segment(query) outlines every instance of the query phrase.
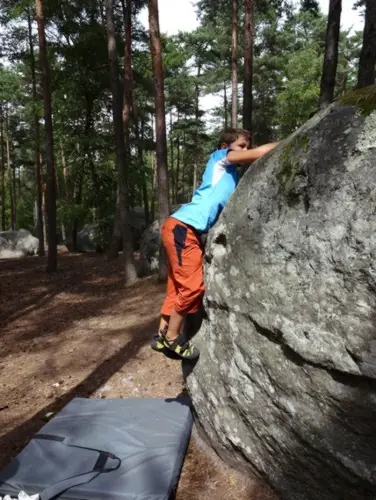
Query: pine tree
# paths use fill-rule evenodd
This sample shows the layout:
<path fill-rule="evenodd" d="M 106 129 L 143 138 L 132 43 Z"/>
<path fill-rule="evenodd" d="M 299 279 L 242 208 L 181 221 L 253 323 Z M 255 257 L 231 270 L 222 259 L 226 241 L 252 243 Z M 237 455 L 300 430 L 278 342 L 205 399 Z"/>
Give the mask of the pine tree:
<path fill-rule="evenodd" d="M 128 286 L 137 280 L 137 274 L 134 262 L 133 253 L 133 241 L 131 229 L 128 196 L 127 171 L 127 152 L 125 148 L 122 108 L 122 101 L 119 80 L 119 71 L 117 59 L 117 52 L 114 21 L 113 16 L 113 0 L 105 0 L 107 28 L 108 49 L 112 95 L 113 127 L 114 125 L 115 143 L 116 161 L 118 176 L 118 194 L 121 232 L 123 245 L 123 251 L 125 275 L 125 282 Z"/>
<path fill-rule="evenodd" d="M 47 270 L 54 273 L 57 269 L 57 246 L 56 223 L 56 177 L 54 151 L 53 136 L 52 111 L 52 100 L 50 79 L 49 66 L 45 33 L 44 17 L 42 0 L 36 0 L 36 15 L 38 27 L 39 46 L 43 88 L 45 129 L 46 139 L 47 182 L 47 204 L 48 226 L 48 233 L 47 237 L 48 243 L 48 257 Z"/>
<path fill-rule="evenodd" d="M 245 24 L 244 47 L 244 74 L 243 97 L 243 128 L 252 131 L 252 109 L 253 101 L 252 97 L 253 83 L 253 27 L 254 23 L 253 12 L 253 0 L 245 0 Z"/>
<path fill-rule="evenodd" d="M 34 134 L 35 142 L 34 146 L 35 150 L 35 178 L 37 190 L 37 217 L 36 232 L 39 242 L 38 255 L 43 257 L 45 253 L 44 242 L 44 229 L 42 205 L 42 172 L 40 146 L 40 132 L 39 117 L 37 107 L 38 101 L 35 62 L 34 47 L 32 33 L 32 20 L 29 7 L 27 7 L 28 36 L 30 56 L 30 64 L 32 84 L 33 111 L 34 117 Z"/>
<path fill-rule="evenodd" d="M 232 0 L 232 116 L 232 127 L 236 128 L 238 119 L 238 0 Z"/>
<path fill-rule="evenodd" d="M 154 77 L 155 97 L 156 129 L 156 151 L 157 163 L 158 185 L 158 200 L 159 220 L 161 226 L 170 213 L 169 200 L 168 172 L 167 159 L 167 145 L 165 115 L 164 78 L 162 48 L 159 25 L 158 0 L 149 0 L 149 22 L 152 63 Z M 164 282 L 167 278 L 168 271 L 167 264 L 167 258 L 162 248 L 160 252 L 159 271 L 159 279 Z"/>
<path fill-rule="evenodd" d="M 324 62 L 321 83 L 319 107 L 322 109 L 328 106 L 333 100 L 336 81 L 336 76 L 338 61 L 338 52 L 340 32 L 341 11 L 342 7 L 342 0 L 329 0 L 329 10 L 327 27 L 325 49 Z"/>
<path fill-rule="evenodd" d="M 363 43 L 360 55 L 357 87 L 360 88 L 375 84 L 376 49 L 376 4 L 375 0 L 364 0 L 365 6 L 365 22 L 363 34 Z"/>

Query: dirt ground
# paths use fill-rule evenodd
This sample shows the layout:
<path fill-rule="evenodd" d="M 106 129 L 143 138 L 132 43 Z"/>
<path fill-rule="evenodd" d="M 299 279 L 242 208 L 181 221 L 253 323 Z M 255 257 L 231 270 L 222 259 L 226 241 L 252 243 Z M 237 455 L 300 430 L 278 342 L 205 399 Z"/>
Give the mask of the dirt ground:
<path fill-rule="evenodd" d="M 44 425 L 44 417 L 49 412 L 58 411 L 75 396 L 96 398 L 127 397 L 177 397 L 184 389 L 180 363 L 151 350 L 149 344 L 151 334 L 156 329 L 159 309 L 165 289 L 152 278 L 141 279 L 135 286 L 125 289 L 122 282 L 121 259 L 109 263 L 105 256 L 68 254 L 59 256 L 59 272 L 52 276 L 45 272 L 46 260 L 35 257 L 22 260 L 0 260 L 0 468 L 13 458 L 27 443 L 34 433 Z M 273 498 L 265 489 L 224 466 L 221 461 L 208 452 L 193 437 L 185 461 L 176 500 L 265 500 Z"/>

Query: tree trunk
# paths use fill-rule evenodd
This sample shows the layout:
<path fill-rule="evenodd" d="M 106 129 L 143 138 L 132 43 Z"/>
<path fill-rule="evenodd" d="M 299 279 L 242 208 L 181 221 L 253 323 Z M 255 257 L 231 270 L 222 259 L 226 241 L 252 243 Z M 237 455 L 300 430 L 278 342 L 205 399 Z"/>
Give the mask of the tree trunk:
<path fill-rule="evenodd" d="M 0 126 L 0 137 L 1 145 L 0 143 L 1 153 L 1 198 L 2 202 L 1 219 L 1 226 L 3 231 L 7 230 L 6 229 L 6 216 L 5 205 L 6 201 L 5 186 L 5 158 L 4 135 L 4 128 L 3 111 L 1 107 Z"/>
<path fill-rule="evenodd" d="M 76 180 L 76 184 L 74 190 L 74 203 L 76 206 L 80 206 L 82 202 L 83 186 L 84 179 L 85 173 L 85 164 L 83 163 L 82 167 L 81 167 Z M 77 252 L 77 238 L 79 230 L 79 221 L 76 216 L 73 222 L 72 233 L 72 248 L 73 252 Z"/>
<path fill-rule="evenodd" d="M 159 25 L 158 0 L 149 0 L 149 24 L 153 73 L 154 77 L 155 93 L 156 127 L 156 148 L 157 162 L 158 184 L 158 203 L 160 227 L 162 227 L 163 222 L 170 215 L 169 198 L 168 176 L 167 155 L 167 147 L 165 113 L 164 78 L 161 41 Z M 159 263 L 159 277 L 160 281 L 166 281 L 168 272 L 167 259 L 163 247 L 161 245 Z"/>
<path fill-rule="evenodd" d="M 16 230 L 17 228 L 17 188 L 16 171 L 16 167 L 14 164 L 11 170 L 12 180 L 12 190 L 13 194 L 12 201 L 13 224 L 14 225 L 13 229 Z"/>
<path fill-rule="evenodd" d="M 16 229 L 16 222 L 15 205 L 14 201 L 15 197 L 15 193 L 14 190 L 15 186 L 13 182 L 12 168 L 11 164 L 10 147 L 9 133 L 8 122 L 8 116 L 6 116 L 6 142 L 7 162 L 7 166 L 9 186 L 10 207 L 11 209 L 11 229 L 14 230 Z"/>
<path fill-rule="evenodd" d="M 121 0 L 123 15 L 125 37 L 124 60 L 124 89 L 123 112 L 123 123 L 126 159 L 127 166 L 128 164 L 129 166 L 131 157 L 130 152 L 130 134 L 131 120 L 134 115 L 133 102 L 133 81 L 132 58 L 132 0 Z M 135 206 L 135 184 L 130 177 L 127 170 L 127 187 L 129 194 L 129 204 L 131 207 Z"/>
<path fill-rule="evenodd" d="M 19 167 L 18 171 L 17 180 L 17 199 L 20 200 L 22 199 L 22 189 L 21 176 L 21 172 Z"/>
<path fill-rule="evenodd" d="M 144 131 L 145 125 L 143 117 L 140 124 L 139 122 L 136 107 L 132 97 L 133 105 L 133 115 L 134 119 L 137 149 L 138 158 L 141 171 L 141 183 L 142 201 L 144 208 L 145 223 L 148 227 L 150 221 L 149 202 L 146 176 L 144 154 L 143 148 L 144 142 Z"/>
<path fill-rule="evenodd" d="M 62 168 L 64 185 L 64 195 L 67 205 L 71 204 L 70 203 L 71 197 L 71 187 L 68 179 L 67 166 L 64 150 L 62 142 L 60 142 L 60 148 Z M 72 227 L 69 225 L 67 230 L 64 224 L 64 232 L 65 236 L 64 241 L 68 248 L 72 246 L 73 242 L 72 231 Z"/>
<path fill-rule="evenodd" d="M 65 190 L 65 179 L 63 179 L 63 186 L 61 186 L 59 181 L 59 177 L 57 177 L 56 192 L 58 200 L 59 199 L 63 199 Z M 66 244 L 66 234 L 65 225 L 63 221 L 62 221 L 60 225 L 62 241 Z M 63 155 L 61 156 L 62 160 L 62 164 L 63 176 L 64 174 L 64 167 L 66 170 L 66 166 L 64 166 L 65 159 Z"/>
<path fill-rule="evenodd" d="M 343 78 L 342 86 L 342 90 L 341 95 L 345 95 L 346 91 L 347 93 L 348 76 L 348 73 L 347 70 Z"/>
<path fill-rule="evenodd" d="M 376 49 L 376 4 L 375 0 L 365 0 L 365 22 L 363 36 L 363 43 L 360 55 L 359 64 L 357 88 L 365 87 L 375 83 Z"/>
<path fill-rule="evenodd" d="M 130 128 L 132 120 L 136 138 L 138 159 L 141 170 L 141 184 L 142 199 L 144 207 L 145 221 L 148 226 L 150 216 L 149 213 L 149 205 L 143 152 L 144 132 L 144 123 L 141 119 L 141 135 L 139 128 L 138 116 L 134 96 L 133 54 L 132 49 L 132 0 L 128 0 L 126 5 L 125 0 L 121 0 L 122 5 L 125 34 L 124 75 L 124 96 L 123 119 L 125 138 L 125 146 L 127 151 L 129 162 L 130 160 Z"/>
<path fill-rule="evenodd" d="M 185 183 L 186 177 L 186 134 L 184 130 L 183 135 L 183 141 L 182 150 L 183 154 L 182 163 L 182 176 L 181 174 L 182 180 L 182 195 L 183 203 L 185 203 L 189 200 L 186 199 L 186 187 Z M 186 115 L 185 117 L 185 122 L 186 120 Z"/>
<path fill-rule="evenodd" d="M 233 129 L 237 127 L 238 115 L 238 33 L 238 0 L 232 0 L 232 115 L 231 113 L 232 119 L 231 120 Z"/>
<path fill-rule="evenodd" d="M 224 128 L 227 129 L 228 127 L 228 104 L 227 91 L 226 82 L 223 83 L 224 99 Z"/>
<path fill-rule="evenodd" d="M 42 200 L 42 176 L 40 158 L 40 129 L 38 112 L 36 108 L 38 103 L 37 88 L 36 82 L 35 59 L 32 35 L 32 25 L 30 12 L 29 8 L 27 12 L 28 22 L 28 32 L 30 55 L 30 63 L 32 82 L 32 93 L 34 108 L 33 112 L 34 116 L 34 137 L 35 145 L 34 143 L 35 153 L 35 178 L 37 189 L 37 215 L 36 234 L 39 242 L 38 251 L 39 256 L 45 256 L 43 223 Z"/>
<path fill-rule="evenodd" d="M 111 81 L 113 117 L 115 140 L 116 160 L 118 176 L 119 209 L 121 224 L 121 230 L 123 245 L 124 266 L 125 274 L 125 281 L 127 285 L 133 283 L 138 279 L 133 256 L 133 240 L 130 221 L 130 217 L 127 187 L 127 168 L 122 111 L 122 102 L 119 81 L 119 74 L 117 58 L 117 53 L 114 22 L 113 17 L 113 0 L 106 0 L 106 10 L 109 64 Z"/>
<path fill-rule="evenodd" d="M 198 177 L 199 155 L 198 134 L 199 136 L 199 99 L 200 95 L 199 88 L 199 79 L 201 75 L 201 66 L 199 63 L 197 70 L 197 74 L 195 86 L 195 117 L 196 125 L 195 123 L 194 143 L 195 147 L 194 148 L 194 161 L 193 184 L 193 192 L 194 194 L 197 188 Z"/>
<path fill-rule="evenodd" d="M 118 257 L 119 252 L 121 251 L 122 241 L 121 223 L 120 204 L 119 187 L 117 184 L 116 197 L 115 218 L 114 223 L 110 246 L 108 254 L 108 260 L 112 260 Z"/>
<path fill-rule="evenodd" d="M 330 0 L 326 35 L 325 52 L 321 84 L 319 104 L 320 109 L 326 108 L 334 100 L 334 94 L 338 61 L 338 51 L 340 31 L 340 25 L 342 4 L 342 0 Z"/>
<path fill-rule="evenodd" d="M 47 268 L 48 272 L 55 272 L 57 269 L 57 246 L 56 223 L 56 177 L 53 144 L 52 107 L 52 101 L 47 50 L 45 34 L 44 20 L 42 0 L 36 0 L 36 14 L 38 27 L 38 31 L 43 90 L 44 102 L 44 116 L 45 122 L 46 144 L 47 176 L 47 203 L 48 225 L 48 259 Z"/>
<path fill-rule="evenodd" d="M 176 139 L 177 145 L 177 149 L 176 170 L 175 191 L 175 203 L 178 204 L 179 190 L 179 184 L 180 164 L 180 138 L 178 134 Z M 177 109 L 177 123 L 179 123 L 180 119 L 179 109 L 178 111 Z"/>
<path fill-rule="evenodd" d="M 146 177 L 144 155 L 143 149 L 144 139 L 144 121 L 142 118 L 139 131 L 139 124 L 137 120 L 135 125 L 137 146 L 138 158 L 141 170 L 141 183 L 142 197 L 144 209 L 145 221 L 146 225 L 148 226 L 150 222 L 149 202 L 148 195 L 147 182 Z"/>
<path fill-rule="evenodd" d="M 171 201 L 173 205 L 175 202 L 175 181 L 174 160 L 174 148 L 172 131 L 173 129 L 173 122 L 172 107 L 170 110 L 170 132 L 169 136 L 170 142 L 170 151 L 171 167 L 170 171 L 171 185 Z"/>
<path fill-rule="evenodd" d="M 244 74 L 243 97 L 243 128 L 252 132 L 252 105 L 253 101 L 252 97 L 253 81 L 253 0 L 245 0 L 245 24 L 244 47 Z"/>
<path fill-rule="evenodd" d="M 157 168 L 155 154 L 156 153 L 152 152 L 152 189 L 151 210 L 151 220 L 154 221 L 155 219 L 155 203 L 157 187 Z"/>
<path fill-rule="evenodd" d="M 130 0 L 128 0 L 128 5 L 126 5 L 124 0 L 121 0 L 125 38 L 124 57 L 124 93 L 122 117 L 123 121 L 124 140 L 124 144 L 126 155 L 126 163 L 129 164 L 129 128 L 131 112 L 132 92 L 132 30 L 132 24 Z M 122 245 L 121 217 L 120 210 L 120 199 L 119 186 L 117 190 L 115 220 L 110 249 L 108 255 L 110 260 L 117 257 Z"/>

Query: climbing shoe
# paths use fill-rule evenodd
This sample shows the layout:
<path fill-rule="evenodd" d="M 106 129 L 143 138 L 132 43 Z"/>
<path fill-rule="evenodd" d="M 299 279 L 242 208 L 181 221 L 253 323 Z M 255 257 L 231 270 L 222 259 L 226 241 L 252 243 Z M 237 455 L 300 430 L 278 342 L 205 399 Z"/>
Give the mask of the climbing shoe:
<path fill-rule="evenodd" d="M 194 360 L 198 358 L 200 354 L 198 348 L 183 339 L 182 335 L 180 335 L 174 340 L 169 340 L 164 334 L 162 338 L 165 348 L 174 353 L 182 359 L 190 360 Z"/>
<path fill-rule="evenodd" d="M 158 352 L 162 352 L 165 348 L 163 341 L 163 337 L 166 335 L 167 331 L 167 327 L 166 327 L 158 333 L 153 334 L 151 344 L 151 348 L 156 351 Z"/>

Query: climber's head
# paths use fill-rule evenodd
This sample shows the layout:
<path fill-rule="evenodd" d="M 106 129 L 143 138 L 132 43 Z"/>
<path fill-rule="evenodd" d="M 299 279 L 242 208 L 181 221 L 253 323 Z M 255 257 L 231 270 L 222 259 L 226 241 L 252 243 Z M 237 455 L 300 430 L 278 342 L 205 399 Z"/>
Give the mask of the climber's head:
<path fill-rule="evenodd" d="M 234 151 L 238 150 L 247 150 L 250 146 L 250 132 L 246 130 L 242 129 L 232 128 L 226 128 L 221 134 L 218 146 L 218 149 L 227 149 L 229 148 Z"/>

